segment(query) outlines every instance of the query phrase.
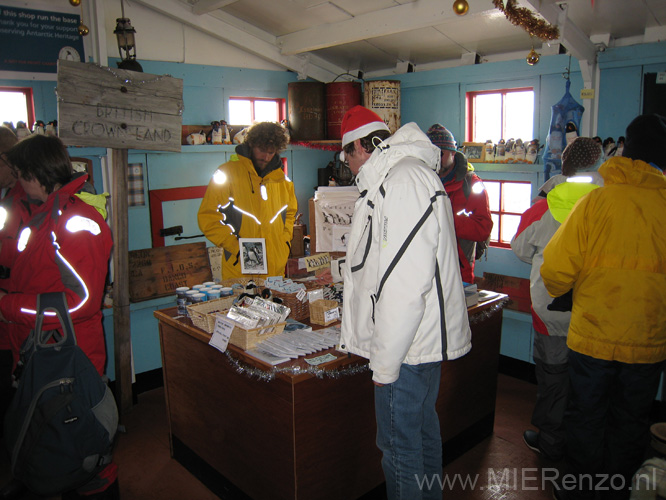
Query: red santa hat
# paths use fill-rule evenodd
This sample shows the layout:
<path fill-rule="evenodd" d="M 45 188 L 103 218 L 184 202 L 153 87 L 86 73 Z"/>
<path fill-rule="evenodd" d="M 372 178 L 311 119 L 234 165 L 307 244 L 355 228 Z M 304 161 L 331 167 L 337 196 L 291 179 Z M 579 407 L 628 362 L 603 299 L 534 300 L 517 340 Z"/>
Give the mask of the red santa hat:
<path fill-rule="evenodd" d="M 342 144 L 342 148 L 356 140 L 364 137 L 373 132 L 380 130 L 390 131 L 388 127 L 384 122 L 381 117 L 374 112 L 360 105 L 356 105 L 347 111 L 343 118 L 341 126 Z"/>

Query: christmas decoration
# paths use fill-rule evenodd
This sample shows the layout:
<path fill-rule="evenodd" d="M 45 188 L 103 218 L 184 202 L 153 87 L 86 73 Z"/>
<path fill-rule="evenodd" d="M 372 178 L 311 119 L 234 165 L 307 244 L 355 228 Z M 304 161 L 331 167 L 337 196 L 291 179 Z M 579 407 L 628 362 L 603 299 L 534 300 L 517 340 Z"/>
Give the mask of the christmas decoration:
<path fill-rule="evenodd" d="M 453 4 L 453 9 L 456 14 L 460 16 L 464 15 L 468 12 L 469 8 L 469 4 L 468 4 L 467 0 L 455 0 Z"/>
<path fill-rule="evenodd" d="M 559 28 L 550 24 L 543 19 L 536 18 L 530 9 L 520 7 L 516 7 L 516 0 L 493 0 L 495 7 L 505 14 L 508 20 L 513 24 L 521 27 L 527 31 L 531 36 L 535 36 L 544 41 L 551 41 L 559 38 Z"/>
<path fill-rule="evenodd" d="M 534 47 L 532 47 L 531 51 L 527 54 L 526 60 L 527 64 L 532 66 L 538 63 L 540 59 L 540 54 L 535 51 Z"/>
<path fill-rule="evenodd" d="M 81 0 L 69 0 L 69 2 L 72 6 L 76 7 L 80 5 L 81 4 Z"/>
<path fill-rule="evenodd" d="M 78 27 L 78 32 L 80 36 L 87 36 L 89 33 L 89 28 L 82 22 L 81 21 Z"/>
<path fill-rule="evenodd" d="M 325 143 L 310 142 L 296 141 L 292 141 L 291 145 L 301 146 L 312 149 L 331 151 L 341 151 L 342 149 L 339 143 L 333 143 L 329 144 Z"/>

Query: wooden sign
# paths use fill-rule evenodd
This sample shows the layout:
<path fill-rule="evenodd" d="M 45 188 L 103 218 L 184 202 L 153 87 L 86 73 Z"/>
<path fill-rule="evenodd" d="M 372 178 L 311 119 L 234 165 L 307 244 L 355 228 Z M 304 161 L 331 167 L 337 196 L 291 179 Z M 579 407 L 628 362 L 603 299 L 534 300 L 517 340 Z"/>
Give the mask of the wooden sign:
<path fill-rule="evenodd" d="M 159 297 L 176 294 L 176 288 L 183 286 L 191 286 L 212 280 L 212 276 L 205 242 L 194 243 L 141 250 L 130 251 L 128 256 L 129 260 L 129 292 L 131 303 Z"/>
<path fill-rule="evenodd" d="M 59 60 L 57 80 L 58 135 L 66 145 L 81 146 L 94 146 L 121 149 L 136 149 L 181 152 L 181 137 L 183 102 L 183 81 L 166 75 L 154 75 L 100 66 L 96 64 Z"/>

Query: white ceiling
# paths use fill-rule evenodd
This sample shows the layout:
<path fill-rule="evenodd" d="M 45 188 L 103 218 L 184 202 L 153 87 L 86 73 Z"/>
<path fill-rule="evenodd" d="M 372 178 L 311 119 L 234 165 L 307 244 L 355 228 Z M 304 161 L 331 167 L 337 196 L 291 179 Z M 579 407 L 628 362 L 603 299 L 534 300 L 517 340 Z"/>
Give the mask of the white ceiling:
<path fill-rule="evenodd" d="M 356 77 L 361 70 L 365 77 L 379 76 L 470 64 L 524 58 L 532 47 L 542 54 L 555 54 L 565 50 L 578 59 L 593 63 L 598 51 L 606 47 L 661 41 L 666 41 L 666 0 L 518 0 L 518 6 L 525 7 L 560 29 L 560 39 L 547 44 L 536 38 L 532 39 L 522 27 L 512 25 L 491 0 L 469 0 L 469 12 L 463 16 L 457 16 L 452 9 L 452 0 L 133 0 L 144 6 L 167 15 L 203 32 L 298 73 L 300 78 L 310 77 L 322 81 L 330 81 L 342 73 L 351 73 Z"/>

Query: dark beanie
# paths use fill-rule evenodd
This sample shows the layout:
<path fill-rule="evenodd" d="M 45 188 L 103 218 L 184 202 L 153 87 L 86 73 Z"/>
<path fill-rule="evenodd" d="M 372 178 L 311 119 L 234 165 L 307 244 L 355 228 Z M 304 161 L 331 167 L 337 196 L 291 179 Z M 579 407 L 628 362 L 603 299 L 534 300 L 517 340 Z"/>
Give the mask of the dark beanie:
<path fill-rule="evenodd" d="M 629 125 L 626 130 L 623 156 L 636 160 L 641 160 L 647 163 L 652 163 L 662 169 L 666 168 L 666 148 L 663 147 L 666 142 L 666 118 L 660 115 L 655 114 L 639 115 Z"/>

